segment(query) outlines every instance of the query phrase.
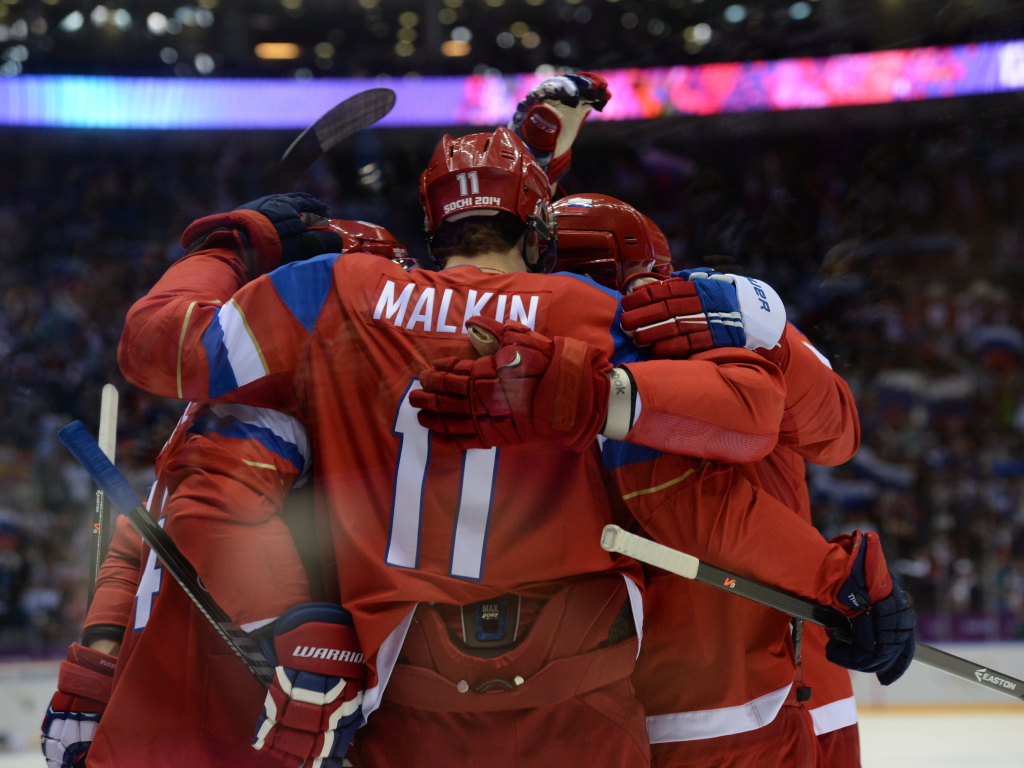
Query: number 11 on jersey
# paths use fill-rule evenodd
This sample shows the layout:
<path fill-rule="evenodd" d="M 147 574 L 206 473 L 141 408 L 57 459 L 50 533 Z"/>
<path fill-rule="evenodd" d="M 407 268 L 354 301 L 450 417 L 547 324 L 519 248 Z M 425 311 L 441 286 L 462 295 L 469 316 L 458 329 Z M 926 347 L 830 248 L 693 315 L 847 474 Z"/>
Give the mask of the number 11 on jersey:
<path fill-rule="evenodd" d="M 430 463 L 430 432 L 418 422 L 416 409 L 409 404 L 409 394 L 419 388 L 419 379 L 413 379 L 399 403 L 392 430 L 401 439 L 395 477 L 391 523 L 385 560 L 389 565 L 414 569 L 418 567 L 423 508 L 423 495 Z M 493 504 L 494 481 L 497 468 L 498 448 L 463 450 L 449 575 L 468 580 L 482 579 L 487 535 Z"/>

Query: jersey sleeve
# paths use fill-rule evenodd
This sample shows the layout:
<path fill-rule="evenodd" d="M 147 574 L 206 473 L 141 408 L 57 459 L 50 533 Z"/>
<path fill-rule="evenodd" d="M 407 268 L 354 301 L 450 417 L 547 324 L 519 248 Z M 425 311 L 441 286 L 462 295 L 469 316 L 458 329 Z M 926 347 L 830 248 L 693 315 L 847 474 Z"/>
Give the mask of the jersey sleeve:
<path fill-rule="evenodd" d="M 710 564 L 823 604 L 830 603 L 848 567 L 848 555 L 840 546 L 827 542 L 816 529 L 761 488 L 751 467 L 662 454 L 649 461 L 633 461 L 616 467 L 613 472 L 622 498 L 645 532 L 654 540 L 694 556 Z"/>
<path fill-rule="evenodd" d="M 129 309 L 118 350 L 118 362 L 125 377 L 139 388 L 161 396 L 207 403 L 230 395 L 233 401 L 268 407 L 288 407 L 290 400 L 286 385 L 311 327 L 295 314 L 305 308 L 292 308 L 278 290 L 281 286 L 295 294 L 289 297 L 303 303 L 310 291 L 327 291 L 322 284 L 295 287 L 293 264 L 244 285 L 245 274 L 233 232 L 216 232 L 207 240 L 207 248 L 190 255 L 173 265 L 155 286 Z M 314 270 L 319 276 L 326 271 L 329 280 L 331 260 L 325 269 Z"/>
<path fill-rule="evenodd" d="M 86 631 L 91 626 L 104 625 L 126 627 L 129 623 L 140 575 L 140 558 L 141 538 L 124 515 L 118 515 L 107 554 L 98 572 L 94 592 L 94 596 L 85 621 Z"/>
<path fill-rule="evenodd" d="M 785 409 L 781 422 L 779 444 L 790 447 L 803 458 L 815 463 L 832 466 L 848 461 L 859 447 L 860 429 L 858 414 L 853 396 L 846 382 L 834 371 L 826 358 L 816 350 L 804 334 L 788 323 L 786 331 L 789 349 L 788 359 L 783 364 L 786 387 Z"/>
<path fill-rule="evenodd" d="M 307 577 L 289 529 L 279 515 L 287 491 L 308 473 L 311 462 L 308 439 L 299 421 L 283 413 L 249 406 L 217 404 L 205 411 L 160 459 L 157 490 L 163 494 L 161 514 L 166 516 L 165 529 L 197 570 L 211 594 L 241 627 L 250 628 L 270 621 L 291 606 L 311 600 Z"/>
<path fill-rule="evenodd" d="M 786 382 L 779 367 L 753 352 L 735 348 L 722 348 L 694 355 L 686 360 L 651 360 L 625 364 L 636 383 L 641 410 L 625 440 L 666 452 L 700 458 L 738 462 L 754 462 L 769 454 L 776 444 L 786 396 Z"/>

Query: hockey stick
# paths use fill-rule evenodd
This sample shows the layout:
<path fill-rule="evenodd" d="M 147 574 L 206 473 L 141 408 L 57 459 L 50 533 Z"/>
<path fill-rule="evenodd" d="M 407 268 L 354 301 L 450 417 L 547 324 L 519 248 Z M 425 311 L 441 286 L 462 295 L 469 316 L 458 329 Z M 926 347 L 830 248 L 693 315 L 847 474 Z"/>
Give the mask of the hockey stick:
<path fill-rule="evenodd" d="M 837 638 L 848 641 L 852 640 L 852 629 L 849 619 L 832 607 L 817 604 L 704 563 L 695 557 L 626 531 L 615 525 L 607 525 L 602 532 L 601 545 L 604 550 L 619 553 L 671 572 L 744 597 L 792 616 L 828 628 Z M 957 677 L 1024 701 L 1024 681 L 1012 677 L 922 643 L 917 643 L 914 660 Z"/>
<path fill-rule="evenodd" d="M 395 92 L 388 88 L 373 88 L 354 95 L 333 107 L 302 132 L 285 151 L 281 158 L 282 170 L 286 187 L 291 188 L 313 163 L 346 138 L 376 123 L 388 114 L 395 104 Z"/>
<path fill-rule="evenodd" d="M 92 532 L 95 537 L 93 544 L 93 553 L 87 603 L 87 609 L 92 603 L 98 574 L 109 545 L 111 520 L 110 504 L 102 490 L 97 490 L 96 495 Z M 100 449 L 113 464 L 115 456 L 118 401 L 118 391 L 114 385 L 108 383 L 102 388 L 98 440 Z"/>
<path fill-rule="evenodd" d="M 124 477 L 108 459 L 80 421 L 74 421 L 59 431 L 58 438 L 84 467 L 91 477 L 119 511 L 124 514 L 192 601 L 251 672 L 266 688 L 274 676 L 274 668 L 247 634 L 236 625 L 205 589 L 195 569 L 164 530 L 152 518 L 141 500 Z"/>

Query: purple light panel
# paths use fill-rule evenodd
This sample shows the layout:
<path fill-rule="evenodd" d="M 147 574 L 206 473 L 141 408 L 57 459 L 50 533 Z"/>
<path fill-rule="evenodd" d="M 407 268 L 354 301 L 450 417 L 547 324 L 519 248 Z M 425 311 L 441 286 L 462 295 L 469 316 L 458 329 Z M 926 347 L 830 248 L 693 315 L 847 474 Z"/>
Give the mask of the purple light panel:
<path fill-rule="evenodd" d="M 380 125 L 386 127 L 475 125 L 490 126 L 506 122 L 519 99 L 542 78 L 534 74 L 499 76 L 292 80 L 278 79 L 185 79 L 60 76 L 22 76 L 0 79 L 0 125 L 141 129 L 301 129 L 332 106 L 360 90 L 385 85 L 397 91 L 397 107 Z M 963 46 L 908 49 L 817 58 L 603 71 L 614 96 L 603 112 L 592 116 L 602 120 L 650 119 L 665 116 L 789 110 L 886 103 L 1024 90 L 1024 40 Z"/>

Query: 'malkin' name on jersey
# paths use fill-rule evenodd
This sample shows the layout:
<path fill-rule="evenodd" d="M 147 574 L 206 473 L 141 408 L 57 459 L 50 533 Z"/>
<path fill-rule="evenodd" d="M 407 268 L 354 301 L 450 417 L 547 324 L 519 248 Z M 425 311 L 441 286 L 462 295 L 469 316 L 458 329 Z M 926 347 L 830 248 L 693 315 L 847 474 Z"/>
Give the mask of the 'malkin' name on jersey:
<path fill-rule="evenodd" d="M 419 285 L 411 281 L 407 282 L 384 276 L 378 286 L 374 301 L 373 320 L 386 323 L 410 332 L 466 334 L 466 320 L 476 316 L 484 316 L 495 319 L 499 322 L 518 321 L 533 330 L 537 329 L 538 315 L 544 309 L 540 294 L 507 294 L 460 287 L 446 288 Z"/>

